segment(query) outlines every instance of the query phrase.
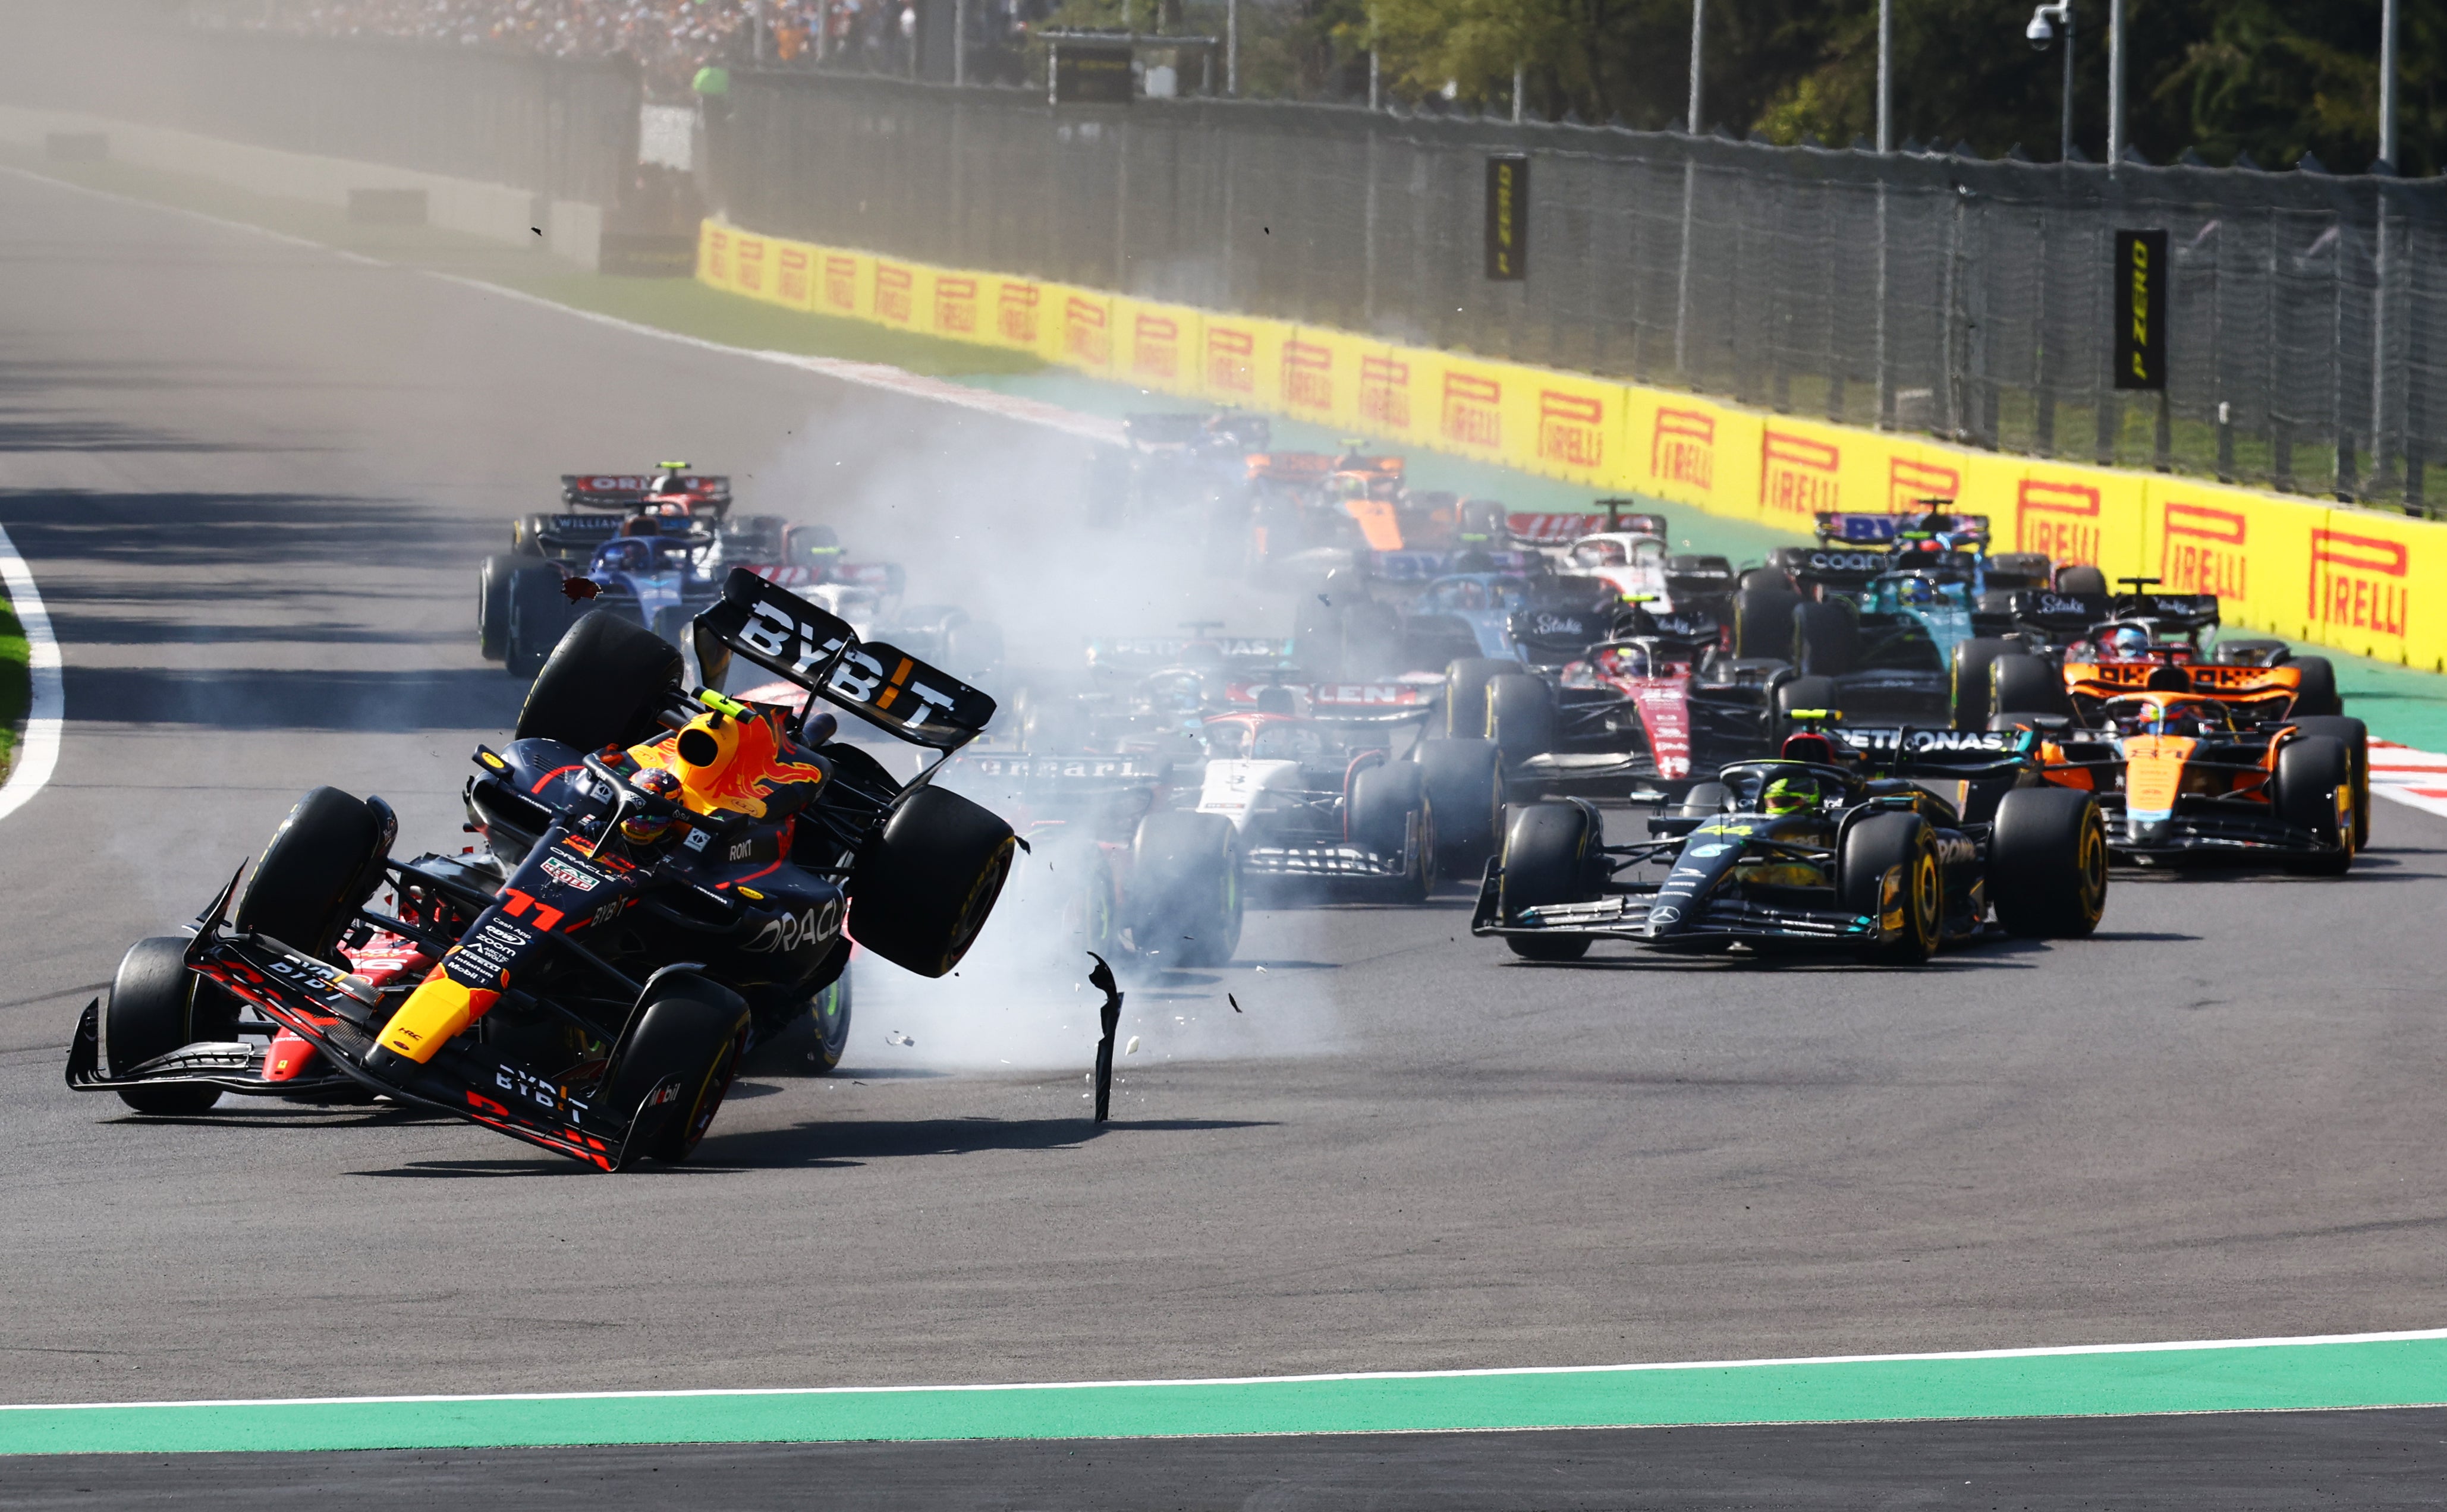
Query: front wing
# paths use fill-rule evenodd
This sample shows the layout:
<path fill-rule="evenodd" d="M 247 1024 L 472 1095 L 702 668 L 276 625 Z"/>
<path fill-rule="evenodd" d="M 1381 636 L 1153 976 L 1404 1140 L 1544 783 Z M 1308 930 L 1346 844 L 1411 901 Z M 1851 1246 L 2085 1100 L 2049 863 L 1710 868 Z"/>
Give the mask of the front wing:
<path fill-rule="evenodd" d="M 1524 910 L 1516 923 L 1503 923 L 1500 904 L 1501 862 L 1489 863 L 1470 926 L 1474 936 L 1569 936 L 1622 940 L 1669 951 L 1722 940 L 1779 940 L 1838 947 L 1876 942 L 1880 936 L 1877 918 L 1836 910 L 1810 910 L 1774 906 L 1729 897 L 1708 898 L 1679 920 L 1675 934 L 1660 936 L 1649 932 L 1659 905 L 1653 889 L 1608 895 L 1587 901 L 1546 905 Z"/>

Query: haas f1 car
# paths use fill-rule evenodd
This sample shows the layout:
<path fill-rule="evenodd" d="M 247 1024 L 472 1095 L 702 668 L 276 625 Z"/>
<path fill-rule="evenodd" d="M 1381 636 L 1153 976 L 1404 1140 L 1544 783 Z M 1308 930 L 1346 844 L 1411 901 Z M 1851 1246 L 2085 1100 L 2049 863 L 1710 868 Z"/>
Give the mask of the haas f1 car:
<path fill-rule="evenodd" d="M 2014 936 L 2065 938 L 2092 934 L 2103 912 L 2109 870 L 2105 826 L 2093 795 L 2041 783 L 2030 732 L 1963 732 L 1902 728 L 1793 735 L 1778 759 L 1736 764 L 1690 792 L 1678 813 L 1651 818 L 1647 841 L 1606 845 L 1598 809 L 1584 801 L 1543 802 L 1512 810 L 1500 858 L 1488 868 L 1471 927 L 1530 960 L 1575 960 L 1597 939 L 1617 939 L 1665 952 L 1705 954 L 1732 948 L 1839 950 L 1871 963 L 1922 963 L 1944 944 L 1981 936 L 1994 919 Z M 1624 879 L 1623 873 L 1663 865 L 1660 879 Z"/>
<path fill-rule="evenodd" d="M 68 1056 L 71 1087 L 112 1090 L 142 1113 L 197 1114 L 227 1091 L 315 1099 L 371 1094 L 467 1119 L 604 1170 L 687 1157 L 717 1112 L 742 1055 L 815 1010 L 842 972 L 853 937 L 866 950 L 928 977 L 951 972 L 993 910 L 1017 844 L 1003 820 L 920 777 L 904 786 L 838 732 L 825 700 L 914 745 L 948 754 L 975 737 L 994 713 L 993 700 L 747 572 L 735 571 L 693 630 L 699 661 L 717 682 L 734 652 L 816 695 L 798 711 L 683 690 L 678 652 L 614 614 L 589 614 L 565 636 L 535 683 L 506 751 L 479 750 L 465 803 L 486 849 L 459 858 L 391 859 L 395 823 L 382 802 L 319 787 L 293 809 L 242 890 L 234 877 L 190 938 L 148 938 L 127 953 L 108 996 L 85 1009 Z M 835 1060 L 846 1016 L 818 1028 Z M 387 888 L 394 912 L 371 906 Z"/>

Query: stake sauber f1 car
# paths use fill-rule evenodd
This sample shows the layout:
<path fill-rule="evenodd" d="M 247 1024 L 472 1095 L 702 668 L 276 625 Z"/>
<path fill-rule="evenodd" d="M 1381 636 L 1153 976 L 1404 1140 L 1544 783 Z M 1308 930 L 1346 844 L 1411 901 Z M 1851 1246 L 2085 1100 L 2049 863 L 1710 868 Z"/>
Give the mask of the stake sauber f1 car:
<path fill-rule="evenodd" d="M 1648 841 L 1606 845 L 1598 808 L 1584 801 L 1545 802 L 1512 809 L 1501 856 L 1488 867 L 1472 926 L 1529 960 L 1575 960 L 1601 938 L 1693 954 L 1733 947 L 1847 950 L 1865 962 L 1924 962 L 1944 944 L 1981 936 L 1994 917 L 2009 934 L 2048 938 L 2089 936 L 2103 912 L 2108 874 L 2105 828 L 2092 794 L 2040 784 L 2031 733 L 1888 728 L 1790 736 L 1779 758 L 1726 765 L 1717 782 L 1694 787 L 1677 814 L 1651 818 Z M 1623 874 L 1658 864 L 1669 868 L 1660 880 L 1624 879 Z"/>
<path fill-rule="evenodd" d="M 85 1010 L 68 1058 L 70 1087 L 110 1090 L 147 1114 L 200 1113 L 225 1091 L 319 1098 L 351 1090 L 462 1117 L 605 1170 L 688 1155 L 716 1113 L 743 1053 L 806 1016 L 840 975 L 851 943 L 929 977 L 951 972 L 993 910 L 1017 842 L 1003 820 L 920 777 L 904 785 L 838 732 L 820 698 L 920 747 L 948 754 L 977 735 L 995 711 L 992 699 L 883 643 L 861 644 L 844 622 L 741 569 L 692 628 L 699 663 L 718 685 L 734 652 L 816 695 L 797 711 L 683 690 L 678 652 L 616 614 L 589 614 L 561 640 L 534 685 L 505 752 L 480 748 L 465 807 L 487 848 L 464 857 L 390 858 L 396 823 L 383 803 L 319 787 L 292 810 L 241 892 L 236 878 L 206 912 L 193 939 L 147 938 L 128 952 L 108 996 Z M 834 1060 L 844 1016 L 818 1028 Z M 395 912 L 370 906 L 388 887 Z"/>

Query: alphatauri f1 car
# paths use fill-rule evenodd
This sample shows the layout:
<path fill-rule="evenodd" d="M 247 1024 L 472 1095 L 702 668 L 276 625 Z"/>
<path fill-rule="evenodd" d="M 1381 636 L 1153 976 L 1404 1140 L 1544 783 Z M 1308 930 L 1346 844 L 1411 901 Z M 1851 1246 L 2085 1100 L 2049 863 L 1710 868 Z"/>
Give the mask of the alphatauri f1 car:
<path fill-rule="evenodd" d="M 2105 825 L 2091 794 L 2039 784 L 2034 737 L 2028 731 L 1969 732 L 1895 728 L 1797 733 L 1777 759 L 1735 764 L 1690 793 L 1678 814 L 1651 818 L 1647 841 L 1606 845 L 1598 809 L 1584 801 L 1545 802 L 1512 809 L 1501 856 L 1488 867 L 1471 928 L 1531 960 L 1574 960 L 1601 938 L 1689 954 L 1749 947 L 1843 949 L 1868 962 L 1921 963 L 1945 943 L 1975 937 L 1996 921 L 2015 936 L 2069 937 L 2090 935 L 2104 910 L 2108 874 Z M 1652 864 L 1668 868 L 1660 880 L 1628 880 L 1622 875 Z"/>
<path fill-rule="evenodd" d="M 948 754 L 981 732 L 993 700 L 883 643 L 861 644 L 844 622 L 742 569 L 692 628 L 699 663 L 717 686 L 734 652 L 818 696 L 795 711 L 682 690 L 678 652 L 615 614 L 588 614 L 562 639 L 536 681 L 505 752 L 480 748 L 465 802 L 484 852 L 394 861 L 395 821 L 382 802 L 318 787 L 292 811 L 241 891 L 235 876 L 192 937 L 142 940 L 77 1026 L 66 1075 L 71 1087 L 110 1090 L 147 1114 L 200 1113 L 225 1091 L 313 1096 L 349 1088 L 471 1120 L 608 1172 L 638 1159 L 683 1160 L 713 1119 L 743 1053 L 805 1016 L 840 975 L 851 941 L 917 973 L 939 977 L 958 964 L 996 903 L 1017 842 L 1003 820 L 920 777 L 904 786 L 838 732 L 824 699 L 912 744 Z M 818 1026 L 834 1059 L 847 1021 Z M 393 913 L 370 904 L 388 887 Z"/>

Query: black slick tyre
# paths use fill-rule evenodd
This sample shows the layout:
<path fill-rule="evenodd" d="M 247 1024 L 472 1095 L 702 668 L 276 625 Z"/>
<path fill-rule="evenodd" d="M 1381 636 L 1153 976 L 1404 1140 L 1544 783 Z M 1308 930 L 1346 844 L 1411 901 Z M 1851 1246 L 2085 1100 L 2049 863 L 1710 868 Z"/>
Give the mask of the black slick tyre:
<path fill-rule="evenodd" d="M 550 565 L 528 565 L 513 575 L 508 595 L 508 619 L 503 640 L 505 670 L 514 676 L 532 677 L 541 671 L 550 654 L 571 626 L 576 611 L 562 589 L 563 576 Z"/>
<path fill-rule="evenodd" d="M 1514 768 L 1529 759 L 1551 751 L 1555 745 L 1558 717 L 1554 691 L 1544 679 L 1522 671 L 1499 674 L 1488 684 L 1489 735 L 1496 747 L 1504 768 Z"/>
<path fill-rule="evenodd" d="M 2343 706 L 2333 664 L 2328 658 L 2321 656 L 2293 657 L 2287 664 L 2299 670 L 2301 678 L 2291 715 L 2297 719 L 2343 716 Z"/>
<path fill-rule="evenodd" d="M 579 619 L 541 666 L 521 710 L 515 737 L 556 739 L 582 753 L 633 745 L 657 737 L 664 729 L 654 714 L 679 685 L 685 669 L 680 652 L 673 644 L 637 624 L 609 614 L 595 613 Z"/>
<path fill-rule="evenodd" d="M 1139 953 L 1165 966 L 1213 967 L 1229 963 L 1238 948 L 1244 911 L 1241 849 L 1237 831 L 1225 816 L 1167 809 L 1143 817 L 1133 836 L 1130 899 L 1132 940 Z"/>
<path fill-rule="evenodd" d="M 1998 638 L 1977 637 L 1958 643 L 1951 656 L 1949 686 L 1951 728 L 1967 731 L 1986 729 L 1993 709 L 1990 701 L 1992 688 L 1991 666 L 1999 655 L 2013 653 L 2012 643 Z"/>
<path fill-rule="evenodd" d="M 233 923 L 239 932 L 259 932 L 309 955 L 335 960 L 336 940 L 381 878 L 378 868 L 389 840 L 384 819 L 367 803 L 333 787 L 322 786 L 311 790 L 286 816 L 263 852 L 237 903 Z"/>
<path fill-rule="evenodd" d="M 1423 902 L 1431 890 L 1438 867 L 1437 843 L 1432 809 L 1425 792 L 1420 765 L 1407 762 L 1387 762 L 1362 768 L 1352 777 L 1348 792 L 1347 833 L 1351 841 L 1366 847 L 1383 859 L 1404 860 L 1405 868 L 1394 883 L 1395 898 L 1404 902 Z"/>
<path fill-rule="evenodd" d="M 1986 889 L 2000 924 L 2015 936 L 2069 939 L 2092 935 L 2103 915 L 2109 874 L 2109 857 L 2103 819 L 2091 793 L 2044 784 L 2007 792 L 1999 803 L 1990 840 Z"/>
<path fill-rule="evenodd" d="M 213 1011 L 227 998 L 185 968 L 184 954 L 189 942 L 182 936 L 157 936 L 138 941 L 122 959 L 100 1018 L 100 1051 L 104 1067 L 114 1076 L 202 1038 L 234 1038 L 234 1004 L 221 1013 Z M 199 1085 L 166 1084 L 118 1088 L 118 1096 L 133 1111 L 153 1116 L 190 1116 L 209 1110 L 219 1099 L 220 1088 Z M 198 1017 L 206 1015 L 218 1022 L 199 1024 Z M 206 1014 L 197 1013 L 200 995 Z"/>
<path fill-rule="evenodd" d="M 1791 679 L 1776 686 L 1774 693 L 1772 732 L 1778 745 L 1796 729 L 1795 715 L 1801 711 L 1817 710 L 1832 713 L 1841 713 L 1839 686 L 1832 678 L 1824 676 L 1804 676 Z"/>
<path fill-rule="evenodd" d="M 2358 853 L 2369 847 L 2371 821 L 2369 777 L 2368 733 L 2364 722 L 2359 718 L 2334 715 L 2315 717 L 2297 717 L 2291 721 L 2304 735 L 2320 735 L 2336 739 L 2347 748 L 2353 785 L 2354 828 L 2353 849 Z"/>
<path fill-rule="evenodd" d="M 1504 791 L 1498 747 L 1491 741 L 1479 738 L 1423 742 L 1416 752 L 1425 794 L 1436 820 L 1439 867 L 1447 876 L 1475 874 L 1493 852 L 1500 835 Z"/>
<path fill-rule="evenodd" d="M 1839 677 L 1853 670 L 1860 652 L 1860 633 L 1857 621 L 1845 606 L 1835 602 L 1804 600 L 1794 611 L 1791 657 L 1796 669 L 1806 676 Z"/>
<path fill-rule="evenodd" d="M 518 573 L 535 560 L 532 557 L 504 554 L 487 558 L 480 569 L 478 625 L 481 654 L 487 660 L 500 661 L 506 658 L 510 615 L 511 586 Z"/>
<path fill-rule="evenodd" d="M 920 786 L 902 793 L 860 854 L 849 881 L 849 931 L 859 945 L 921 976 L 939 977 L 953 972 L 989 917 L 1013 862 L 1016 843 L 1010 824 L 977 803 L 939 787 Z"/>
<path fill-rule="evenodd" d="M 1521 673 L 1523 665 L 1511 659 L 1475 657 L 1456 660 L 1447 666 L 1444 735 L 1456 739 L 1485 738 L 1489 732 L 1488 686 L 1498 675 Z"/>
<path fill-rule="evenodd" d="M 1499 917 L 1506 925 L 1517 925 L 1527 910 L 1551 904 L 1591 900 L 1597 894 L 1591 883 L 1592 857 L 1600 840 L 1591 811 L 1580 803 L 1546 801 L 1512 808 L 1506 830 L 1499 892 Z M 1527 960 L 1551 962 L 1576 960 L 1585 955 L 1592 941 L 1586 936 L 1506 936 L 1505 943 L 1515 955 Z"/>
<path fill-rule="evenodd" d="M 605 1095 L 610 1107 L 634 1120 L 631 1154 L 668 1163 L 683 1161 L 696 1147 L 724 1101 L 749 1040 L 751 1017 L 748 1004 L 735 993 L 692 973 L 673 972 L 650 981 L 639 1017 L 624 1044 Z M 675 1083 L 647 1106 L 667 1078 Z"/>
<path fill-rule="evenodd" d="M 1912 813 L 1875 814 L 1855 823 L 1845 833 L 1838 863 L 1838 887 L 1846 910 L 1879 920 L 1880 938 L 1858 948 L 1855 954 L 1866 963 L 1888 965 L 1919 964 L 1927 960 L 1937 948 L 1945 890 L 1933 830 L 1925 820 Z"/>
<path fill-rule="evenodd" d="M 2350 755 L 2343 744 L 2330 736 L 2310 735 L 2295 737 L 2279 749 L 2276 768 L 2274 803 L 2279 818 L 2290 826 L 2309 832 L 2317 843 L 2333 849 L 2287 862 L 2286 870 L 2305 875 L 2344 876 L 2353 860 L 2352 769 Z"/>
<path fill-rule="evenodd" d="M 1989 702 L 1991 713 L 2069 717 L 2073 711 L 2061 671 L 2052 660 L 2029 653 L 2010 652 L 1997 654 L 1990 662 Z"/>
<path fill-rule="evenodd" d="M 2068 596 L 2106 598 L 2110 591 L 2106 576 L 2099 567 L 2084 564 L 2063 566 L 2056 575 L 2055 591 Z"/>
<path fill-rule="evenodd" d="M 1793 653 L 1795 614 L 1804 602 L 1801 595 L 1783 586 L 1747 586 L 1755 574 L 1745 574 L 1745 587 L 1736 595 L 1734 609 L 1735 655 L 1743 658 L 1789 659 Z"/>

